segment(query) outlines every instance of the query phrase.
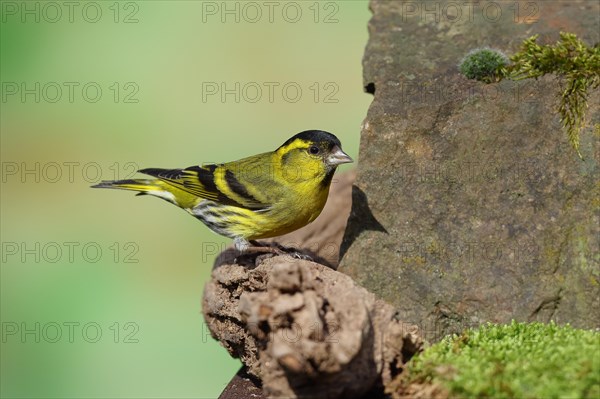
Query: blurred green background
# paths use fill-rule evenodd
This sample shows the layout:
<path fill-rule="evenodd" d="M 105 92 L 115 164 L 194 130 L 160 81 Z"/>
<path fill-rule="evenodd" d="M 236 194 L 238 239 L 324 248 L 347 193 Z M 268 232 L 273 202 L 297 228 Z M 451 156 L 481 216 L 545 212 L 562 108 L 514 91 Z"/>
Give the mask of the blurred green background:
<path fill-rule="evenodd" d="M 202 291 L 217 251 L 230 243 L 175 207 L 152 197 L 135 198 L 131 193 L 87 188 L 103 179 L 128 178 L 139 167 L 182 167 L 209 162 L 220 162 L 274 149 L 298 131 L 317 128 L 335 132 L 350 155 L 357 157 L 360 126 L 371 98 L 362 91 L 361 58 L 367 39 L 368 6 L 366 0 L 330 2 L 207 2 L 193 1 L 1 2 L 1 158 L 2 162 L 1 211 L 1 396 L 17 398 L 216 398 L 241 364 L 211 338 L 201 315 Z"/>

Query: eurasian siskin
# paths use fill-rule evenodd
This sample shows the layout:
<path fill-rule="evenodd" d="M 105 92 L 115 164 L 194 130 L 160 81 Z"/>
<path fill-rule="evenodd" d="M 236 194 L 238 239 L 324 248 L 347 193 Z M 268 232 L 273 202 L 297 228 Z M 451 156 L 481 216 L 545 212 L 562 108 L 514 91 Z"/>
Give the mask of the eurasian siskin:
<path fill-rule="evenodd" d="M 233 238 L 236 249 L 244 252 L 250 245 L 249 240 L 273 237 L 285 234 L 302 227 L 316 219 L 321 212 L 326 202 L 332 178 L 338 165 L 354 161 L 341 149 L 341 143 L 335 135 L 321 130 L 310 130 L 296 134 L 275 150 L 228 163 L 193 166 L 183 169 L 145 169 L 138 171 L 153 177 L 149 179 L 135 179 L 111 181 L 104 181 L 92 187 L 101 188 L 112 188 L 138 191 L 140 195 L 150 194 L 175 204 L 200 220 L 216 233 Z"/>

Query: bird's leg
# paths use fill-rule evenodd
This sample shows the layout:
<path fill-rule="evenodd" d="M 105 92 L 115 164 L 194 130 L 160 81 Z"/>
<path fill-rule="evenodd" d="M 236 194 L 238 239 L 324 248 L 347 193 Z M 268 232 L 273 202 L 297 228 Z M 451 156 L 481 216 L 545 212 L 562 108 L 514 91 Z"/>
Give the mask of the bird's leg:
<path fill-rule="evenodd" d="M 276 242 L 267 243 L 267 244 L 262 243 L 253 240 L 249 242 L 254 246 L 250 248 L 255 248 L 261 252 L 266 252 L 281 255 L 291 255 L 295 259 L 313 260 L 310 256 L 302 253 L 298 249 L 291 247 L 286 247 Z"/>
<path fill-rule="evenodd" d="M 313 260 L 308 255 L 302 254 L 298 251 L 296 249 L 284 247 L 274 242 L 273 245 L 264 244 L 254 240 L 249 241 L 243 238 L 239 237 L 234 239 L 234 246 L 237 251 L 239 251 L 240 255 L 263 254 L 267 253 L 277 255 L 290 255 L 297 259 Z"/>
<path fill-rule="evenodd" d="M 234 248 L 242 254 L 259 253 L 263 253 L 284 254 L 285 252 L 276 247 L 263 245 L 255 241 L 249 241 L 243 238 L 238 237 L 234 239 Z"/>
<path fill-rule="evenodd" d="M 234 260 L 234 263 L 238 263 L 238 259 L 245 257 L 255 258 L 261 255 L 268 254 L 272 256 L 285 254 L 285 252 L 278 249 L 274 247 L 264 246 L 254 241 L 249 241 L 243 238 L 239 237 L 234 239 L 234 246 L 237 252 L 237 256 Z"/>
<path fill-rule="evenodd" d="M 234 248 L 241 253 L 246 252 L 244 251 L 250 247 L 250 242 L 244 238 L 240 237 L 236 237 L 235 239 L 234 237 Z"/>

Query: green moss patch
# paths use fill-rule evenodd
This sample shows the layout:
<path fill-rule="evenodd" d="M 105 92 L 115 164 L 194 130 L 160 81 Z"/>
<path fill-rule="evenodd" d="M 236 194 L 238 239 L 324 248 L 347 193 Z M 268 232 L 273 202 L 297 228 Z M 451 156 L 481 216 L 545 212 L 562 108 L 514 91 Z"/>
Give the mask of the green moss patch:
<path fill-rule="evenodd" d="M 575 329 L 568 325 L 513 322 L 509 325 L 488 324 L 475 329 L 469 329 L 459 336 L 451 336 L 432 346 L 411 360 L 406 371 L 402 376 L 402 386 L 406 392 L 414 392 L 414 386 L 437 386 L 438 397 L 539 398 L 585 398 L 596 399 L 600 397 L 600 334 L 592 331 Z M 404 397 L 396 391 L 394 396 Z"/>

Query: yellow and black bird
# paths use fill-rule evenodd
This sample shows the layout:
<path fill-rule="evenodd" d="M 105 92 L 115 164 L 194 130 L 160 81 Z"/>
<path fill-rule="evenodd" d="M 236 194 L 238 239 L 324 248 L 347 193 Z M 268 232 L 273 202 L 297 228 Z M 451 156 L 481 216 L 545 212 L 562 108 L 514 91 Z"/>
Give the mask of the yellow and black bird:
<path fill-rule="evenodd" d="M 149 194 L 166 200 L 185 210 L 200 220 L 216 233 L 234 239 L 236 250 L 245 251 L 250 247 L 250 240 L 279 236 L 303 227 L 318 217 L 326 202 L 332 177 L 338 165 L 354 161 L 342 151 L 340 142 L 334 134 L 318 130 L 308 130 L 295 135 L 275 150 L 228 163 L 193 166 L 183 169 L 163 169 L 151 168 L 138 171 L 154 178 L 105 181 L 92 187 L 99 188 L 112 188 L 138 191 L 140 195 Z"/>

